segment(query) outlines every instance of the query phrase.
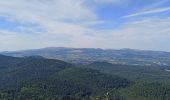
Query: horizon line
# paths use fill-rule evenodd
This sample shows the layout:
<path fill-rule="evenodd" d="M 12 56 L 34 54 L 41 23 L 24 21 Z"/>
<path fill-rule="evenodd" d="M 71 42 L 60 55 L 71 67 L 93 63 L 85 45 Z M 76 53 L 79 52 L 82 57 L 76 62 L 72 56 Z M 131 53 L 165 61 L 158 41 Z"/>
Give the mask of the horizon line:
<path fill-rule="evenodd" d="M 141 51 L 145 51 L 160 52 L 166 52 L 170 53 L 170 51 L 158 50 L 144 49 L 129 48 L 104 48 L 90 47 L 74 47 L 60 46 L 55 46 L 57 47 L 53 46 L 55 47 L 50 46 L 52 47 L 47 47 L 33 48 L 24 49 L 14 50 L 8 50 L 0 51 L 0 53 L 7 52 L 19 52 L 28 51 L 35 50 L 48 49 L 52 48 L 52 49 L 56 48 L 60 48 L 75 49 L 95 49 L 110 50 L 128 50 Z"/>

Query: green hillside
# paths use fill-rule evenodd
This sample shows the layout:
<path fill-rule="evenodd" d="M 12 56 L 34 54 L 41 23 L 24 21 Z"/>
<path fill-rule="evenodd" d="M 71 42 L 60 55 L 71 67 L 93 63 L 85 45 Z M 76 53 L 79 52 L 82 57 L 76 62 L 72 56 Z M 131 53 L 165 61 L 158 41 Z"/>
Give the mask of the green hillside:
<path fill-rule="evenodd" d="M 157 65 L 153 66 L 154 65 L 150 66 L 146 66 L 134 65 L 125 65 L 117 64 L 113 64 L 106 62 L 93 62 L 93 63 L 83 66 L 80 67 L 82 68 L 89 68 L 101 71 L 102 72 L 114 75 L 117 75 L 128 79 L 134 81 L 141 81 L 158 82 L 170 82 L 170 72 L 166 70 L 170 68 L 169 66 L 155 66 Z M 79 67 L 81 66 L 77 65 Z"/>
<path fill-rule="evenodd" d="M 152 81 L 156 78 L 164 78 L 161 80 L 164 80 L 169 77 L 167 73 L 167 77 L 163 77 L 161 72 L 157 73 L 159 75 L 155 76 L 157 71 L 162 67 L 151 67 L 117 65 L 113 65 L 109 63 L 103 62 L 95 62 L 87 66 L 78 66 L 87 68 L 82 68 L 74 67 L 74 65 L 64 62 L 59 60 L 47 59 L 40 57 L 30 57 L 18 58 L 0 55 L 0 100 L 170 100 L 170 87 L 169 82 L 161 81 Z M 150 73 L 153 77 L 144 76 L 141 72 L 146 73 Z M 139 81 L 134 78 L 140 77 L 143 79 Z M 142 82 L 147 78 L 146 82 Z M 160 75 L 160 77 L 157 76 Z"/>
<path fill-rule="evenodd" d="M 9 100 L 44 100 L 48 99 L 49 100 L 53 99 L 62 100 L 73 100 L 77 99 L 80 100 L 87 99 L 87 100 L 93 97 L 99 96 L 104 94 L 105 93 L 114 89 L 118 89 L 127 87 L 132 83 L 126 79 L 116 76 L 101 73 L 101 72 L 95 70 L 78 68 L 73 67 L 71 64 L 61 61 L 57 60 L 53 60 L 41 58 L 35 58 L 31 57 L 25 58 L 17 58 L 9 57 L 9 59 L 8 60 L 5 55 L 1 57 L 5 57 L 6 60 L 2 61 L 2 63 L 6 63 L 10 64 L 6 67 L 2 65 L 3 70 L 1 70 L 0 79 L 0 86 L 1 90 L 0 95 L 0 99 Z"/>
<path fill-rule="evenodd" d="M 170 100 L 170 86 L 169 84 L 155 83 L 139 83 L 135 84 L 135 85 L 125 89 L 121 91 L 125 98 L 127 98 L 124 100 Z"/>

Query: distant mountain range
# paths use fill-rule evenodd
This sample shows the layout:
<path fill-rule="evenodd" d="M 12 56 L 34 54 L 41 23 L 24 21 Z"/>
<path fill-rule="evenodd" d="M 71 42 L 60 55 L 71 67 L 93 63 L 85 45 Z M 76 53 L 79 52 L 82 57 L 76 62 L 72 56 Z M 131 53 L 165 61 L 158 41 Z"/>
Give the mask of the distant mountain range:
<path fill-rule="evenodd" d="M 50 47 L 46 48 L 29 50 L 18 51 L 10 52 L 1 52 L 0 54 L 17 57 L 34 56 L 41 56 L 45 58 L 56 59 L 62 60 L 70 63 L 81 64 L 87 64 L 91 63 L 95 61 L 105 61 L 114 64 L 136 65 L 146 65 L 150 66 L 150 65 L 169 66 L 170 64 L 170 52 L 156 51 L 143 50 L 125 49 L 116 50 L 114 49 L 103 49 L 85 48 L 74 48 L 56 47 Z"/>

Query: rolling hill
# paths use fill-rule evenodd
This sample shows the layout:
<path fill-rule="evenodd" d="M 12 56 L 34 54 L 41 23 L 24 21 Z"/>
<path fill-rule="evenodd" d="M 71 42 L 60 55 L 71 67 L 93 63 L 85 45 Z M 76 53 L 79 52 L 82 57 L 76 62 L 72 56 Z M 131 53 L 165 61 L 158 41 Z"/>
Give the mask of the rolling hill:
<path fill-rule="evenodd" d="M 93 97 L 102 95 L 107 92 L 112 90 L 113 89 L 117 89 L 124 88 L 130 85 L 131 81 L 127 80 L 127 79 L 112 75 L 106 74 L 104 74 L 98 71 L 90 69 L 86 69 L 73 67 L 73 65 L 59 60 L 47 59 L 46 59 L 39 57 L 28 57 L 20 58 L 5 56 L 0 55 L 0 99 L 7 100 L 44 100 L 48 99 L 49 100 L 53 99 L 62 100 L 87 100 Z"/>
<path fill-rule="evenodd" d="M 106 62 L 94 62 L 90 64 L 86 65 L 80 65 L 79 67 L 69 63 L 59 60 L 51 59 L 47 59 L 39 56 L 25 57 L 13 57 L 0 55 L 0 99 L 3 100 L 170 100 L 170 88 L 168 80 L 169 74 L 165 75 L 168 77 L 162 76 L 166 74 L 159 73 L 156 77 L 157 70 L 158 72 L 161 67 L 147 66 L 143 66 L 119 65 L 113 64 Z M 143 78 L 144 81 L 147 77 L 147 81 L 143 82 L 143 81 L 135 81 L 137 77 Z M 168 81 L 161 82 L 155 81 L 148 81 L 151 80 L 155 80 L 161 78 Z M 144 75 L 150 73 L 150 77 Z M 131 76 L 138 76 L 134 77 Z"/>
<path fill-rule="evenodd" d="M 101 71 L 101 72 L 111 74 L 120 76 L 128 79 L 134 81 L 140 81 L 157 82 L 170 82 L 170 73 L 169 71 L 170 67 L 168 66 L 160 66 L 152 65 L 148 66 L 140 65 L 130 65 L 114 64 L 106 62 L 102 62 L 96 61 L 98 62 L 93 62 L 93 63 L 81 66 L 77 65 L 78 67 L 85 68 L 89 68 Z"/>

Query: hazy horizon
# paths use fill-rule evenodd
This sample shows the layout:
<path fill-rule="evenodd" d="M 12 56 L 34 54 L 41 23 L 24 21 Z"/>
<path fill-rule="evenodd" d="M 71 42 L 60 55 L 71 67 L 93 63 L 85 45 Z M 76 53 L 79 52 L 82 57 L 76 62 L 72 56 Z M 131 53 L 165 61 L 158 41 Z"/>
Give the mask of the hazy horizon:
<path fill-rule="evenodd" d="M 55 48 L 67 48 L 80 49 L 96 49 L 109 50 L 136 50 L 139 51 L 137 50 L 142 51 L 150 51 L 163 52 L 170 52 L 170 51 L 156 50 L 142 49 L 128 48 L 115 48 L 117 49 L 113 48 L 92 48 L 84 47 L 86 48 L 81 47 L 83 48 L 77 47 L 64 47 L 61 46 L 57 47 L 49 47 L 35 48 L 29 48 L 25 49 L 11 50 L 5 50 L 1 51 L 0 49 L 0 52 L 16 52 L 21 51 L 34 50 L 44 49 Z"/>
<path fill-rule="evenodd" d="M 149 0 L 145 1 L 141 0 L 82 0 L 29 0 L 1 0 L 0 5 L 0 51 L 11 51 L 31 49 L 35 49 L 47 47 L 62 47 L 85 48 L 92 48 L 115 49 L 119 49 L 126 48 L 144 50 L 162 51 L 166 51 L 170 52 L 170 45 L 167 43 L 170 43 L 170 0 Z"/>

